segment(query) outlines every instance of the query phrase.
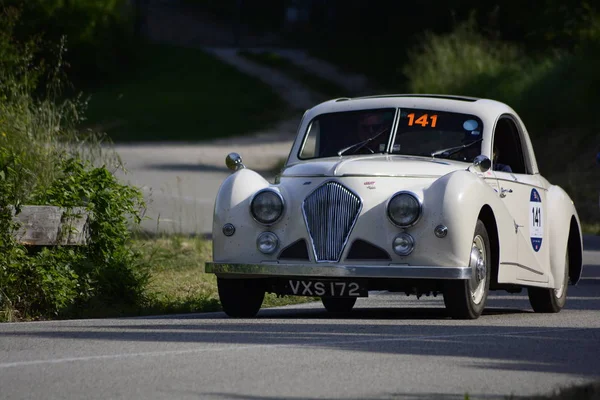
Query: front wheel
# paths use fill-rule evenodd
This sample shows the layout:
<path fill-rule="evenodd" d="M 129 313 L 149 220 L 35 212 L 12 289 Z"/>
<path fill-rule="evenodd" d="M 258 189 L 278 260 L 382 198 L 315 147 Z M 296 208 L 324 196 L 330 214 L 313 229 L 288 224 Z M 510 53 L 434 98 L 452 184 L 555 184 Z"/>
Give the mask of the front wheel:
<path fill-rule="evenodd" d="M 538 313 L 558 313 L 564 306 L 566 302 L 567 290 L 568 285 L 569 255 L 567 250 L 565 262 L 565 268 L 560 288 L 555 289 L 528 287 L 528 296 L 533 310 Z"/>
<path fill-rule="evenodd" d="M 228 316 L 238 318 L 250 318 L 256 316 L 263 302 L 265 294 L 265 289 L 260 280 L 252 279 L 230 279 L 218 278 L 217 281 L 219 296 L 223 310 Z"/>
<path fill-rule="evenodd" d="M 472 278 L 468 280 L 454 281 L 446 282 L 443 293 L 444 303 L 449 314 L 452 318 L 459 319 L 477 319 L 484 310 L 487 299 L 491 274 L 491 256 L 489 238 L 486 228 L 482 221 L 478 219 L 475 229 L 470 256 L 469 266 L 473 272 Z"/>
<path fill-rule="evenodd" d="M 324 306 L 328 312 L 335 313 L 346 313 L 351 311 L 356 302 L 356 298 L 342 298 L 326 297 L 322 297 L 321 299 Z"/>

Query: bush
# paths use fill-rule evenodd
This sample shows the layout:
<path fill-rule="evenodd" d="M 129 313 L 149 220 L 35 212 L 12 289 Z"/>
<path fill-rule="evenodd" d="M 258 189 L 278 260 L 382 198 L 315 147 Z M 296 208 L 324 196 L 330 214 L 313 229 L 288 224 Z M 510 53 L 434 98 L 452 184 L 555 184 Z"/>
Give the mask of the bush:
<path fill-rule="evenodd" d="M 76 272 L 90 282 L 92 287 L 87 295 L 77 301 L 92 299 L 94 303 L 100 303 L 110 305 L 135 305 L 143 302 L 143 291 L 149 277 L 137 260 L 140 254 L 128 248 L 129 228 L 130 222 L 137 226 L 141 219 L 141 211 L 144 204 L 141 192 L 137 189 L 119 183 L 111 172 L 104 167 L 94 168 L 89 165 L 73 158 L 66 158 L 61 165 L 61 176 L 52 182 L 51 186 L 32 195 L 31 203 L 36 204 L 52 205 L 70 208 L 86 204 L 86 209 L 90 212 L 89 223 L 90 238 L 87 245 L 79 251 L 82 258 L 74 264 Z"/>

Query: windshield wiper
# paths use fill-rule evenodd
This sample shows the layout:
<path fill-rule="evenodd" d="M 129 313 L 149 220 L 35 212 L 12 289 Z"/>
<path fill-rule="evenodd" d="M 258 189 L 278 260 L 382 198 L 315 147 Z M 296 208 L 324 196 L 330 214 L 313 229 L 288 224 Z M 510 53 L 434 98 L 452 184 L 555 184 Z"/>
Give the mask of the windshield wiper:
<path fill-rule="evenodd" d="M 378 137 L 389 129 L 389 127 L 384 128 L 384 129 L 373 136 L 367 139 L 342 149 L 337 152 L 338 156 L 341 156 L 346 152 L 356 147 L 355 151 L 357 151 Z M 371 151 L 374 155 L 375 152 L 371 150 Z"/>
<path fill-rule="evenodd" d="M 475 140 L 472 142 L 464 145 L 458 146 L 457 146 L 436 151 L 431 153 L 431 157 L 441 156 L 439 155 L 449 156 L 472 146 L 475 144 L 479 143 L 484 139 L 482 138 Z"/>

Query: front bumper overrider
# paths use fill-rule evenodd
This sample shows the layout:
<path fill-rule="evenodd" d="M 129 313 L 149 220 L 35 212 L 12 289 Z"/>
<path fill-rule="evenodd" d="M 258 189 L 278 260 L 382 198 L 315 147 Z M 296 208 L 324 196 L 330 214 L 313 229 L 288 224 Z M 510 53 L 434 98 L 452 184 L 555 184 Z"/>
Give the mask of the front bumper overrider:
<path fill-rule="evenodd" d="M 291 264 L 271 263 L 247 264 L 206 262 L 205 267 L 205 272 L 215 274 L 220 277 L 245 278 L 290 277 L 301 277 L 352 278 L 376 278 L 409 279 L 456 280 L 464 280 L 471 279 L 473 272 L 471 267 L 414 266 L 397 264 L 387 265 L 360 265 L 329 263 Z"/>

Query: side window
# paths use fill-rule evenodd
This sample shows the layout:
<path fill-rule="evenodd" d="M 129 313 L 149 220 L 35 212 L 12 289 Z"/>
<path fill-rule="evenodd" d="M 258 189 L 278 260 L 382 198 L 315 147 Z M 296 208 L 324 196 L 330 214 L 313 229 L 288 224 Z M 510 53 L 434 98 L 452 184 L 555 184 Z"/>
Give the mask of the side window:
<path fill-rule="evenodd" d="M 496 125 L 494 135 L 494 141 L 492 151 L 492 166 L 495 171 L 512 172 L 518 174 L 525 174 L 530 173 L 530 168 L 527 168 L 525 160 L 523 148 L 520 135 L 517 127 L 512 119 L 507 117 L 504 117 L 499 119 Z"/>

